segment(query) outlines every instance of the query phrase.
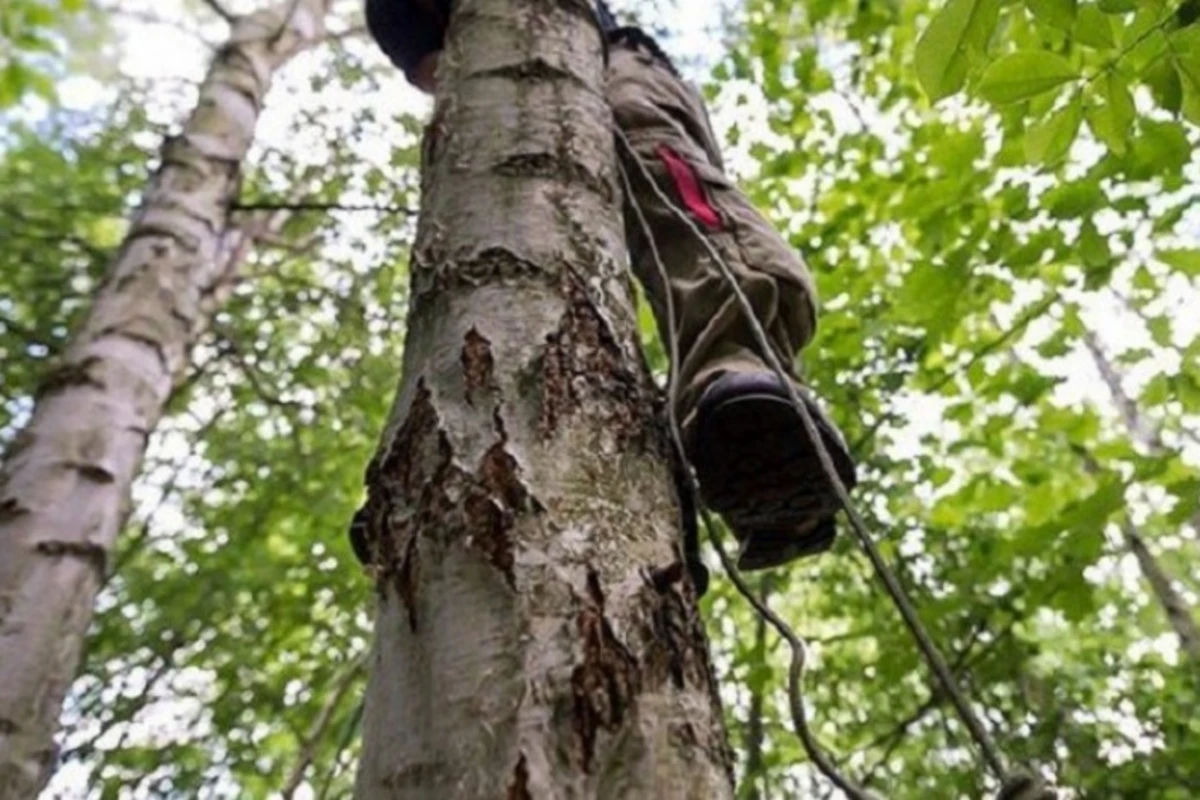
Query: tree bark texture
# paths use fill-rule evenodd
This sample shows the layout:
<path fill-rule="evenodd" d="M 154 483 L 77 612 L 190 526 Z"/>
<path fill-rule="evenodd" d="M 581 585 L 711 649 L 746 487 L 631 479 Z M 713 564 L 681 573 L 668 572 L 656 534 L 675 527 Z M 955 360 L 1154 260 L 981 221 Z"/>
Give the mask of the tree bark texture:
<path fill-rule="evenodd" d="M 7 454 L 0 478 L 0 799 L 35 798 L 54 767 L 57 718 L 79 662 L 96 595 L 104 578 L 108 559 L 127 514 L 130 491 L 150 436 L 176 383 L 185 370 L 190 347 L 207 324 L 227 280 L 230 208 L 238 191 L 240 175 L 272 75 L 293 56 L 322 37 L 327 0 L 283 0 L 277 8 L 235 20 L 229 42 L 218 52 L 200 89 L 198 103 L 179 134 L 163 143 L 161 164 L 89 314 L 57 366 L 40 387 L 34 414 Z"/>
<path fill-rule="evenodd" d="M 585 0 L 460 0 L 455 6 L 437 105 L 425 142 L 424 204 L 411 264 L 412 296 L 402 387 L 368 479 L 367 532 L 380 600 L 356 797 L 422 799 L 731 798 L 731 764 L 704 633 L 681 553 L 680 521 L 660 400 L 638 348 L 621 220 L 610 111 L 605 99 L 602 42 Z"/>

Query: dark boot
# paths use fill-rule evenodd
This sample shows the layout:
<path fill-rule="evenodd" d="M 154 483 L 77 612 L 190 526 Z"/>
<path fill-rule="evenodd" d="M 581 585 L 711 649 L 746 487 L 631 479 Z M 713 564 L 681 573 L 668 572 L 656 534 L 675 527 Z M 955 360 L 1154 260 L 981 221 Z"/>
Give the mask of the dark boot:
<path fill-rule="evenodd" d="M 835 536 L 834 518 L 841 505 L 788 391 L 774 374 L 766 372 L 746 373 L 730 372 L 716 379 L 702 394 L 689 444 L 690 456 L 697 473 L 705 501 L 715 511 L 724 516 L 741 544 L 739 567 L 746 570 L 766 569 L 830 549 Z M 855 468 L 841 434 L 815 404 L 804 399 L 841 480 L 848 489 L 856 485 Z"/>

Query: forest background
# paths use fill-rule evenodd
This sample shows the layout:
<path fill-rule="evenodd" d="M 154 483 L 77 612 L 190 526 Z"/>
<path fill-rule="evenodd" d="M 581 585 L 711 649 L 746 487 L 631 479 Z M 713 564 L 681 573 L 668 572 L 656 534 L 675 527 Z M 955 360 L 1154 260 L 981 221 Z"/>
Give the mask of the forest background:
<path fill-rule="evenodd" d="M 818 278 L 825 316 L 803 366 L 864 464 L 858 499 L 907 589 L 1008 754 L 1054 778 L 1068 797 L 1191 798 L 1200 784 L 1200 641 L 1196 626 L 1200 568 L 1200 2 L 1134 0 L 758 0 L 705 4 L 630 1 L 613 5 L 653 27 L 689 77 L 704 86 L 737 177 L 807 258 Z M 406 250 L 414 234 L 419 133 L 428 109 L 366 40 L 357 2 L 333 2 L 324 38 L 288 64 L 271 90 L 232 219 L 245 241 L 228 301 L 204 335 L 153 439 L 92 625 L 84 668 L 67 701 L 52 797 L 339 797 L 348 794 L 357 758 L 373 594 L 345 535 L 396 384 L 404 338 Z M 195 103 L 198 81 L 229 28 L 222 11 L 247 12 L 253 2 L 6 0 L 0 10 L 0 448 L 9 447 L 29 416 L 40 382 L 97 290 L 160 148 Z M 842 537 L 833 555 L 754 580 L 813 645 L 807 696 L 819 735 L 850 773 L 892 798 L 977 797 L 983 781 L 970 746 L 852 540 Z M 789 732 L 784 691 L 787 651 L 719 577 L 703 603 L 744 798 L 835 797 Z M 667 368 L 646 310 L 642 336 L 657 372 Z"/>

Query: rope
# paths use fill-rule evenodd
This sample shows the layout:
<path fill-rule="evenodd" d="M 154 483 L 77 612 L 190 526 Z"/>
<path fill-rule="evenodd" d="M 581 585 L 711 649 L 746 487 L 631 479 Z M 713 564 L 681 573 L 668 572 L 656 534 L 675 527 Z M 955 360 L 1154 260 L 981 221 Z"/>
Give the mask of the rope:
<path fill-rule="evenodd" d="M 795 381 L 791 379 L 767 337 L 760 320 L 728 263 L 688 214 L 674 203 L 657 181 L 619 126 L 613 125 L 616 135 L 659 200 L 690 229 L 719 267 L 749 323 L 755 339 L 768 365 L 787 389 L 791 403 L 814 445 L 823 469 L 849 519 L 853 531 L 937 681 L 959 715 L 986 764 L 1003 785 L 1001 797 L 1036 797 L 1027 791 L 1029 782 L 1041 783 L 1022 772 L 1009 772 L 995 743 L 966 698 L 937 645 L 929 635 L 907 595 L 877 547 L 867 525 L 850 498 Z M 804 642 L 748 588 L 728 558 L 715 533 L 709 511 L 703 509 L 704 520 L 724 565 L 738 590 L 793 648 L 793 661 L 789 681 L 793 719 L 797 733 L 809 755 L 827 777 L 855 799 L 871 796 L 836 771 L 808 731 L 799 686 L 804 671 Z M 678 391 L 678 349 L 677 322 L 666 268 L 660 257 L 642 209 L 636 204 L 629 179 L 622 166 L 622 175 L 639 220 L 651 243 L 651 250 L 662 280 L 667 301 L 671 357 L 670 420 L 676 447 L 684 457 L 675 403 Z M 694 486 L 696 481 L 690 470 L 685 470 Z"/>

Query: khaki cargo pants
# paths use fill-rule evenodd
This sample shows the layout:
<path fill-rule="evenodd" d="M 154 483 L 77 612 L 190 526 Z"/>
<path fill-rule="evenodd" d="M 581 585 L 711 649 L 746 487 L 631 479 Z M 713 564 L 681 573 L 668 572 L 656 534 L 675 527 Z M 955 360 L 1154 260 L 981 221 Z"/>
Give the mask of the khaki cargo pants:
<path fill-rule="evenodd" d="M 624 209 L 633 270 L 646 289 L 664 342 L 668 336 L 665 291 L 673 293 L 680 347 L 678 415 L 687 428 L 702 392 L 713 379 L 726 372 L 768 370 L 747 319 L 727 281 L 702 241 L 645 179 L 647 171 L 675 207 L 688 215 L 732 269 L 783 363 L 790 366 L 813 335 L 816 321 L 815 286 L 801 258 L 726 175 L 701 96 L 644 46 L 622 43 L 612 46 L 607 91 L 617 122 L 636 153 L 635 159 L 620 140 L 616 148 L 634 189 Z M 649 228 L 669 279 L 669 286 L 664 288 L 645 226 Z M 648 224 L 644 226 L 632 204 L 637 203 Z"/>

